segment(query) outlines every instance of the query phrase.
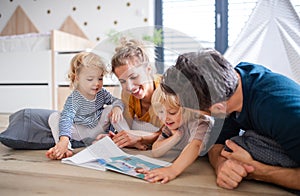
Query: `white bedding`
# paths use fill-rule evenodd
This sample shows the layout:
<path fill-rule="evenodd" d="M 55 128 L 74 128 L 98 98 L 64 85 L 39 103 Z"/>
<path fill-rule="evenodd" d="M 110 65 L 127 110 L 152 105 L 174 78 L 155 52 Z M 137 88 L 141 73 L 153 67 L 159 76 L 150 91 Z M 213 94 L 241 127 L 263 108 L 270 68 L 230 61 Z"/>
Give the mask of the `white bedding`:
<path fill-rule="evenodd" d="M 15 52 L 29 52 L 42 51 L 49 50 L 51 49 L 50 32 L 48 33 L 39 34 L 35 33 L 18 35 L 8 36 L 0 36 L 0 53 Z"/>

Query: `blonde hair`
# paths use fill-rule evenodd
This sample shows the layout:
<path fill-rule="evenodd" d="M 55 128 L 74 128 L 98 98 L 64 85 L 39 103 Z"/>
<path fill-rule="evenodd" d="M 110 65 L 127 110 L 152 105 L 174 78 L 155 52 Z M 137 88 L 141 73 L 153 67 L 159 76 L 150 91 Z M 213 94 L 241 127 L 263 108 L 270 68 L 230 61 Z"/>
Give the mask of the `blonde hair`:
<path fill-rule="evenodd" d="M 157 115 L 157 111 L 161 108 L 162 105 L 167 105 L 174 109 L 179 109 L 181 106 L 179 102 L 179 100 L 177 96 L 172 94 L 167 94 L 163 91 L 162 90 L 160 86 L 158 86 L 152 95 L 151 102 L 153 108 L 156 115 Z"/>
<path fill-rule="evenodd" d="M 116 52 L 112 58 L 111 62 L 112 68 L 112 72 L 114 72 L 116 68 L 123 65 L 126 65 L 130 62 L 140 65 L 140 64 L 149 63 L 149 56 L 148 51 L 147 51 L 143 42 L 133 39 L 128 40 L 124 37 L 122 37 L 120 41 L 120 45 L 115 48 L 115 52 Z"/>
<path fill-rule="evenodd" d="M 68 78 L 70 81 L 70 87 L 72 88 L 76 88 L 76 80 L 75 80 L 78 76 L 83 67 L 89 67 L 94 66 L 98 67 L 103 71 L 103 75 L 107 74 L 108 72 L 107 68 L 105 64 L 99 56 L 91 52 L 80 52 L 73 57 L 70 64 L 70 70 L 69 68 Z"/>
<path fill-rule="evenodd" d="M 158 115 L 158 111 L 160 111 L 163 104 L 164 105 L 168 105 L 170 108 L 175 109 L 181 110 L 181 114 L 182 116 L 183 122 L 187 122 L 192 119 L 197 119 L 199 118 L 199 114 L 196 115 L 196 113 L 188 109 L 187 109 L 180 104 L 180 101 L 178 96 L 173 94 L 168 93 L 162 90 L 162 87 L 159 85 L 156 89 L 152 95 L 151 102 L 151 104 L 153 108 L 155 114 Z"/>

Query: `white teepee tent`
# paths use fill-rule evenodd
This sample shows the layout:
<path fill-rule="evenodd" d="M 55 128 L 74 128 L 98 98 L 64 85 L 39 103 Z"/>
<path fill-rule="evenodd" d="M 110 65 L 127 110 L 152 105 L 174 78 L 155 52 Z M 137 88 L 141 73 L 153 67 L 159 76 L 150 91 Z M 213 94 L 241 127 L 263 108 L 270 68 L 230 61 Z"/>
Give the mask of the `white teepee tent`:
<path fill-rule="evenodd" d="M 248 21 L 234 44 L 225 52 L 224 56 L 234 65 L 235 65 L 242 61 L 261 64 L 276 72 L 280 73 L 289 77 L 300 83 L 300 19 L 289 0 L 259 0 Z"/>

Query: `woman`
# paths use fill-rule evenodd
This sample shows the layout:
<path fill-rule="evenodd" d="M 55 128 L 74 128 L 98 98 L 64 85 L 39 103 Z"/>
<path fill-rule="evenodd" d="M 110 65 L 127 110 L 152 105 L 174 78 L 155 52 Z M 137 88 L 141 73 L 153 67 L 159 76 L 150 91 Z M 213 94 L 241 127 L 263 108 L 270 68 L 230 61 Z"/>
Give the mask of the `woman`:
<path fill-rule="evenodd" d="M 122 87 L 122 101 L 124 102 L 125 106 L 124 116 L 132 130 L 125 130 L 113 136 L 113 141 L 120 147 L 135 147 L 142 150 L 147 150 L 149 146 L 156 140 L 159 134 L 159 129 L 162 125 L 162 123 L 154 113 L 151 104 L 151 97 L 156 88 L 160 83 L 161 76 L 152 74 L 153 72 L 145 46 L 143 43 L 136 40 L 131 40 L 121 39 L 121 45 L 115 49 L 116 52 L 112 58 L 111 65 L 112 63 L 112 72 L 116 75 L 120 82 Z"/>

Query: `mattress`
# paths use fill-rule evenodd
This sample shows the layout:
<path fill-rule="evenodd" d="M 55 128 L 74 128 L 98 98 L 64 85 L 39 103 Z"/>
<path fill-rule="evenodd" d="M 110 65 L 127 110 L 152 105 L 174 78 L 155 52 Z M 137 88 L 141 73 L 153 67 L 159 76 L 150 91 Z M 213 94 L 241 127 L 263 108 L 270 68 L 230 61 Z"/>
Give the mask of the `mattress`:
<path fill-rule="evenodd" d="M 41 51 L 50 50 L 51 48 L 51 42 L 50 40 L 51 34 L 50 32 L 48 33 L 34 33 L 18 35 L 8 36 L 0 36 L 0 53 L 17 52 L 30 52 Z"/>

